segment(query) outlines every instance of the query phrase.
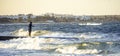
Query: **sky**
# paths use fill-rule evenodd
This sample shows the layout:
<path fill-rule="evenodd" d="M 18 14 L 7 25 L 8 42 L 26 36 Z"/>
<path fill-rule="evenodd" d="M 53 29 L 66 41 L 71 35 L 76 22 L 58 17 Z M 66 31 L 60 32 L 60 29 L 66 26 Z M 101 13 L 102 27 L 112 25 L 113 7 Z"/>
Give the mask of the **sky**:
<path fill-rule="evenodd" d="M 63 14 L 67 14 L 82 15 L 120 15 L 120 0 L 0 0 L 0 15 L 8 15 L 23 14 L 27 14 L 31 13 L 37 15 L 48 13 Z"/>

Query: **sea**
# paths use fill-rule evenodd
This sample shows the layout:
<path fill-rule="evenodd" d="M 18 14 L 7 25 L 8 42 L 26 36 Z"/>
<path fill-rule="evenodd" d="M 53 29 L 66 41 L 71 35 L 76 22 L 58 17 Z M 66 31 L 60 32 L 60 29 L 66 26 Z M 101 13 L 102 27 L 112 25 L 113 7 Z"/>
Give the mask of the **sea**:
<path fill-rule="evenodd" d="M 32 26 L 32 31 L 31 36 L 32 37 L 28 36 L 28 27 L 29 23 L 20 23 L 0 24 L 0 36 L 24 36 L 27 38 L 22 38 L 12 39 L 8 40 L 0 41 L 0 56 L 120 56 L 120 22 L 110 22 L 108 23 L 33 23 Z"/>

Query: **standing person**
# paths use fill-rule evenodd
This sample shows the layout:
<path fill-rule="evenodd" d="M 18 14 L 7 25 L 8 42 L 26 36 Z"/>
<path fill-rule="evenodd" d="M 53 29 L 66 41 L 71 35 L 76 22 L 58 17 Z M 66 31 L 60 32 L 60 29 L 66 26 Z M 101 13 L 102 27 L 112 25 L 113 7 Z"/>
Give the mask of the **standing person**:
<path fill-rule="evenodd" d="M 28 28 L 30 38 L 31 36 L 32 26 L 32 22 L 30 22 L 29 25 L 29 30 Z"/>

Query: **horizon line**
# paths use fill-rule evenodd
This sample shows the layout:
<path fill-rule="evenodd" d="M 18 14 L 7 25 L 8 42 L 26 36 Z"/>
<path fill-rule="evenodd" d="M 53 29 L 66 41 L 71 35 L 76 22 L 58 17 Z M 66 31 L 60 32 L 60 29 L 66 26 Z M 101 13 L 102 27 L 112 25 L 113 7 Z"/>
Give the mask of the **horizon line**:
<path fill-rule="evenodd" d="M 89 15 L 94 15 L 92 16 L 97 15 L 120 15 L 120 14 L 69 14 L 65 13 L 67 14 L 63 13 L 65 14 L 61 13 L 44 13 L 40 14 L 28 13 L 19 13 L 15 14 L 0 14 L 1 15 L 17 15 L 22 14 L 27 15 L 27 14 L 40 15 L 49 14 L 53 14 L 66 15 L 74 15 L 78 16 Z"/>

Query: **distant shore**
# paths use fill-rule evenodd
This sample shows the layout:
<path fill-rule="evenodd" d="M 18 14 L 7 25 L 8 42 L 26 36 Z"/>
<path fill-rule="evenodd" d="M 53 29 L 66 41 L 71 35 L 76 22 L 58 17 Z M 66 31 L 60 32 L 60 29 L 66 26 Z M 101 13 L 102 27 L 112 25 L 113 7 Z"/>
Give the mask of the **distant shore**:
<path fill-rule="evenodd" d="M 26 23 L 30 22 L 37 23 L 86 23 L 90 22 L 95 23 L 103 23 L 116 22 L 120 22 L 120 15 L 83 15 L 79 16 L 73 15 L 65 15 L 59 14 L 61 15 L 55 14 L 50 14 L 38 15 L 38 16 L 31 14 L 26 14 L 28 15 L 23 14 L 19 14 L 17 15 L 1 15 L 0 18 L 0 24 L 3 23 Z"/>

